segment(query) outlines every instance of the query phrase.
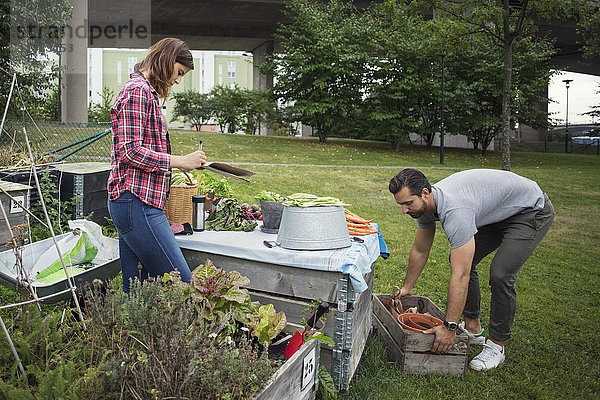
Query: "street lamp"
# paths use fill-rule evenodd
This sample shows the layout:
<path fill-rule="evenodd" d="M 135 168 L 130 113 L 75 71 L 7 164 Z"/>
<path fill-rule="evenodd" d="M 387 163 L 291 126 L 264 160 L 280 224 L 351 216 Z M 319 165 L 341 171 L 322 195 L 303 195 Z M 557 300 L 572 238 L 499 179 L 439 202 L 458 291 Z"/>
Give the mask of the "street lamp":
<path fill-rule="evenodd" d="M 440 164 L 444 164 L 444 138 L 445 134 L 444 129 L 444 66 L 445 54 L 441 54 L 442 62 L 442 66 L 441 95 L 441 119 L 440 142 Z"/>
<path fill-rule="evenodd" d="M 568 153 L 568 144 L 569 140 L 568 125 L 568 103 L 569 105 L 568 99 L 569 101 L 568 91 L 570 83 L 574 80 L 571 79 L 566 79 L 562 81 L 565 83 L 566 87 L 566 108 L 565 129 L 565 153 Z"/>

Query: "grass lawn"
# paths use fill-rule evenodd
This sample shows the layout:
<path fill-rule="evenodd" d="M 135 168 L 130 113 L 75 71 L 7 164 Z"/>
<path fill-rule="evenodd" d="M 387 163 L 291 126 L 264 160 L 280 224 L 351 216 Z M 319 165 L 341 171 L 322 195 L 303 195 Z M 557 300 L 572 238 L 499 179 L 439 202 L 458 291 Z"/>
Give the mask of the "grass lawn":
<path fill-rule="evenodd" d="M 403 374 L 388 357 L 384 345 L 376 338 L 370 338 L 349 391 L 340 395 L 341 399 L 489 399 L 558 398 L 573 399 L 600 398 L 600 347 L 598 338 L 600 307 L 600 229 L 584 221 L 600 217 L 600 157 L 595 155 L 557 154 L 514 152 L 511 159 L 514 172 L 535 180 L 554 202 L 556 217 L 553 227 L 521 271 L 517 284 L 518 306 L 512 339 L 506 344 L 506 362 L 498 369 L 483 373 L 469 370 L 464 377 L 421 376 Z M 256 172 L 249 184 L 230 179 L 235 195 L 240 201 L 255 202 L 253 196 L 264 189 L 285 195 L 300 191 L 335 197 L 352 204 L 351 210 L 378 223 L 391 253 L 387 260 L 378 259 L 375 266 L 375 292 L 390 293 L 395 285 L 401 285 L 416 227 L 415 221 L 401 213 L 387 187 L 390 178 L 404 166 L 420 168 L 433 183 L 457 171 L 472 168 L 500 168 L 500 153 L 491 152 L 484 156 L 471 150 L 446 149 L 444 166 L 439 165 L 439 150 L 407 145 L 398 152 L 392 151 L 387 143 L 333 139 L 322 145 L 314 138 L 268 137 L 171 131 L 174 154 L 184 154 L 197 148 L 198 139 L 203 139 L 203 148 L 211 161 L 250 163 L 244 167 Z M 428 263 L 415 289 L 415 294 L 427 296 L 444 309 L 450 272 L 448 260 L 449 246 L 443 232 L 439 230 Z M 487 325 L 490 292 L 486 284 L 490 259 L 485 259 L 479 268 L 482 285 L 483 324 Z M 7 301 L 7 292 L 1 291 L 2 299 Z M 479 350 L 474 345 L 470 357 Z"/>
<path fill-rule="evenodd" d="M 536 181 L 552 200 L 556 211 L 555 222 L 549 233 L 523 268 L 517 281 L 518 307 L 512 338 L 506 345 L 507 361 L 498 369 L 483 373 L 469 370 L 464 378 L 406 375 L 388 358 L 384 345 L 377 339 L 370 339 L 350 389 L 340 397 L 346 399 L 402 399 L 467 398 L 472 399 L 575 398 L 600 398 L 600 347 L 596 335 L 599 329 L 600 301 L 600 229 L 584 222 L 600 216 L 600 157 L 593 155 L 574 155 L 514 152 L 511 158 L 513 171 Z M 322 145 L 312 138 L 237 136 L 214 134 L 172 133 L 174 151 L 181 153 L 194 149 L 199 136 L 203 141 L 203 148 L 211 160 L 234 162 L 297 164 L 293 166 L 269 165 L 247 165 L 256 173 L 249 184 L 232 181 L 236 197 L 250 203 L 253 195 L 264 189 L 286 194 L 299 191 L 337 197 L 352 204 L 350 209 L 362 216 L 376 219 L 392 255 L 387 260 L 379 259 L 375 267 L 375 292 L 389 293 L 402 282 L 417 223 L 403 214 L 386 188 L 390 179 L 403 166 L 420 167 L 433 183 L 457 171 L 470 168 L 500 168 L 500 154 L 492 152 L 484 156 L 469 150 L 445 149 L 445 165 L 439 166 L 439 150 L 407 146 L 395 153 L 384 143 L 333 139 Z M 439 229 L 429 261 L 415 289 L 416 294 L 427 296 L 444 309 L 449 275 L 449 244 Z M 487 324 L 490 294 L 488 285 L 482 284 L 483 323 Z M 483 261 L 479 269 L 481 283 L 487 282 L 489 258 Z M 470 358 L 480 349 L 473 345 Z"/>

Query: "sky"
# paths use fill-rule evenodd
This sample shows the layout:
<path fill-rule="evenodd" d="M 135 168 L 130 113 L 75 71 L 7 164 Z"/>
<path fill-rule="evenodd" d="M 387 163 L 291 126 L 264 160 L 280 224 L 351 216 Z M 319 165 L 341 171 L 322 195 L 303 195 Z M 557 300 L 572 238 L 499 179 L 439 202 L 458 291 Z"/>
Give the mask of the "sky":
<path fill-rule="evenodd" d="M 552 113 L 552 118 L 559 119 L 561 124 L 564 124 L 567 108 L 566 100 L 567 92 L 566 85 L 562 80 L 569 79 L 574 80 L 569 84 L 568 95 L 568 124 L 587 124 L 596 123 L 600 124 L 600 119 L 585 115 L 580 114 L 591 111 L 590 107 L 594 105 L 600 105 L 600 76 L 596 76 L 569 72 L 561 72 L 553 76 L 548 89 L 548 97 L 556 102 L 548 105 L 548 111 Z"/>

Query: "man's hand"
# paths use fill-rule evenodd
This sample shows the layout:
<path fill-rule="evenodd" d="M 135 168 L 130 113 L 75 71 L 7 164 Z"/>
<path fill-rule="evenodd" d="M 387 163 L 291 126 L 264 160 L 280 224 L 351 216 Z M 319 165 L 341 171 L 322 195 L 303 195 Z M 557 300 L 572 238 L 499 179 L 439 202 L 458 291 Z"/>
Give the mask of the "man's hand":
<path fill-rule="evenodd" d="M 400 289 L 400 291 L 399 296 L 401 297 L 409 295 L 413 295 L 413 288 L 408 288 L 404 286 Z"/>
<path fill-rule="evenodd" d="M 452 331 L 448 330 L 444 325 L 438 325 L 425 331 L 422 333 L 429 334 L 435 334 L 435 340 L 432 347 L 431 351 L 443 354 L 448 353 L 451 349 L 454 342 L 456 338 L 456 331 Z"/>

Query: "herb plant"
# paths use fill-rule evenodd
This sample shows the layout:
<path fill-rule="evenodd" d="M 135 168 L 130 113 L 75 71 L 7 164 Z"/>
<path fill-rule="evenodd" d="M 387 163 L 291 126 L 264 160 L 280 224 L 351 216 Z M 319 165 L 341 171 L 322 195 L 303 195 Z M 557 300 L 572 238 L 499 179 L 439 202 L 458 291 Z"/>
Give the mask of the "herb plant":
<path fill-rule="evenodd" d="M 108 285 L 98 280 L 86 289 L 83 303 L 87 329 L 70 313 L 62 314 L 62 307 L 44 309 L 47 315 L 41 315 L 33 303 L 11 313 L 3 312 L 3 319 L 10 326 L 11 335 L 26 370 L 26 375 L 18 377 L 16 363 L 6 343 L 0 342 L 0 398 L 44 399 L 49 398 L 76 399 L 144 399 L 157 398 L 247 399 L 257 393 L 271 377 L 280 362 L 271 360 L 256 342 L 277 334 L 285 324 L 285 315 L 251 301 L 248 291 L 242 287 L 250 281 L 236 272 L 225 272 L 208 261 L 193 271 L 191 284 L 182 282 L 177 272 L 166 274 L 161 280 L 149 279 L 142 284 L 135 280 L 128 295 L 115 289 L 114 282 Z"/>

